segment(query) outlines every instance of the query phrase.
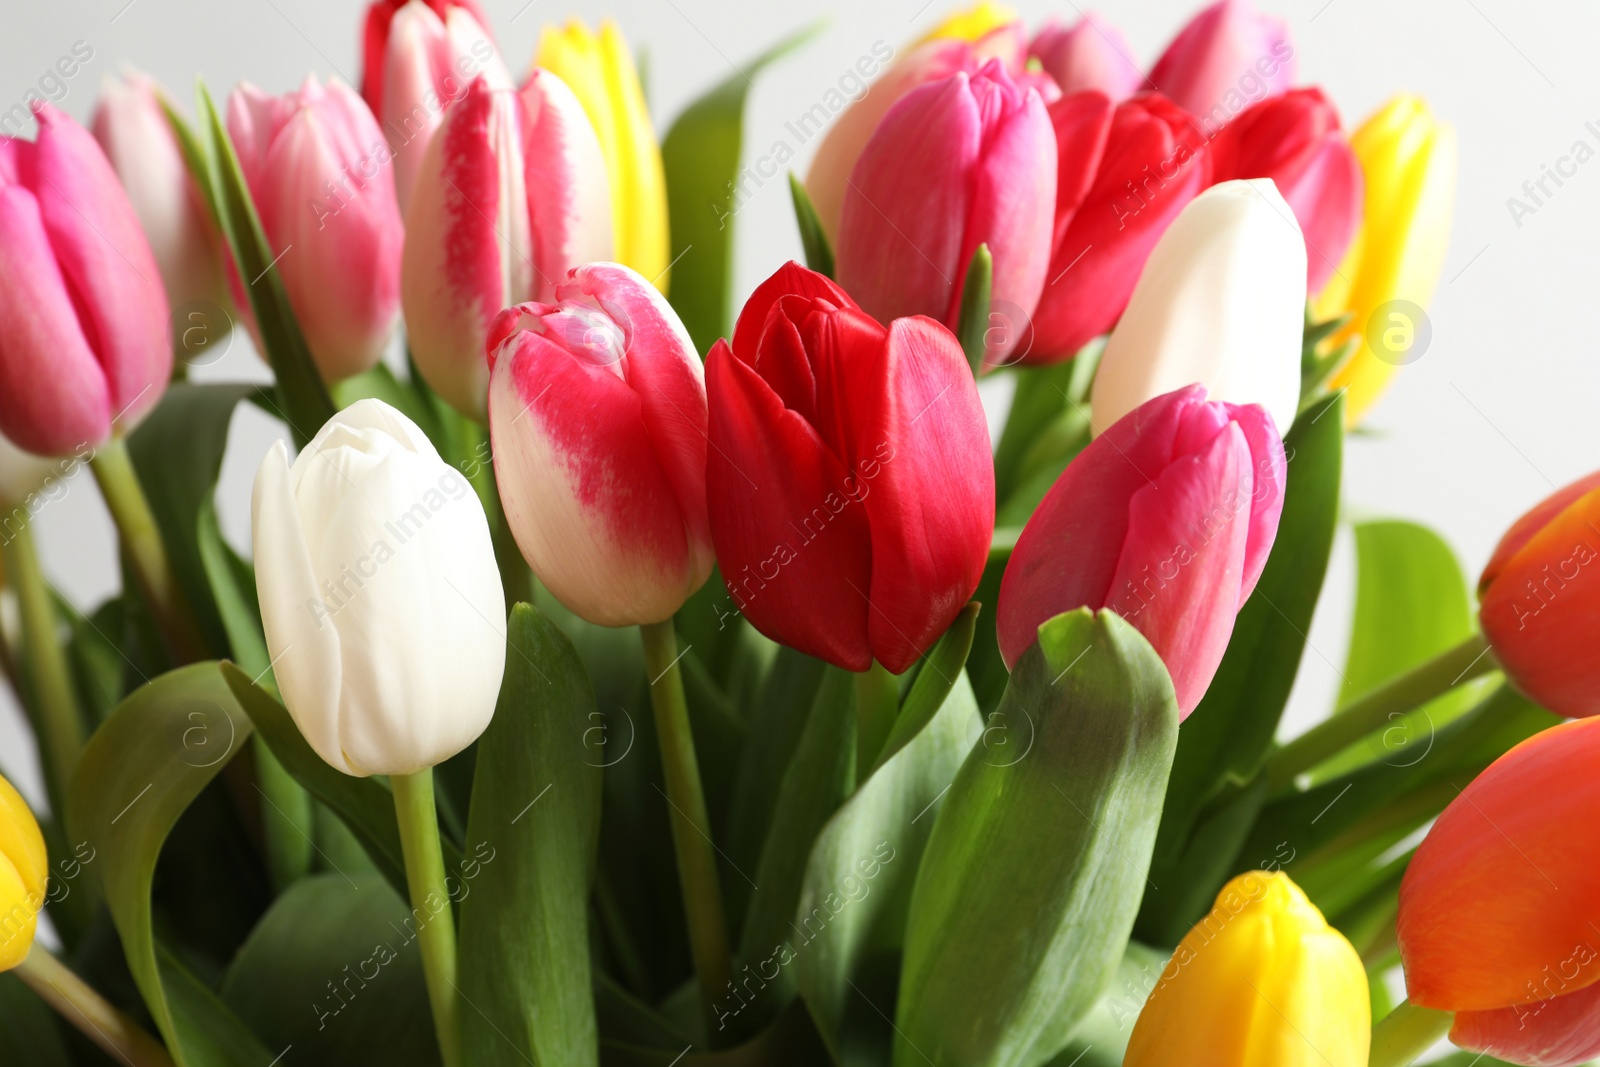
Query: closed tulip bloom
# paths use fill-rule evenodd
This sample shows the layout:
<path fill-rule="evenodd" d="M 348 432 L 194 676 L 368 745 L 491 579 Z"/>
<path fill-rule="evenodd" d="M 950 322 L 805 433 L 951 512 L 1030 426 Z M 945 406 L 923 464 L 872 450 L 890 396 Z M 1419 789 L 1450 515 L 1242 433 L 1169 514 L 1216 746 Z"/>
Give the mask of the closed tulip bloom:
<path fill-rule="evenodd" d="M 1132 96 L 1144 83 L 1144 75 L 1131 58 L 1132 51 L 1125 37 L 1118 28 L 1091 12 L 1086 12 L 1070 29 L 1054 18 L 1035 35 L 1030 47 L 1030 56 L 1038 59 L 1044 72 L 1053 78 L 1064 96 L 1091 89 L 1101 91 L 1115 103 Z"/>
<path fill-rule="evenodd" d="M 190 174 L 161 103 L 166 94 L 155 82 L 137 71 L 127 70 L 120 77 L 106 79 L 90 127 L 125 189 L 156 260 L 170 304 L 175 310 L 201 300 L 224 310 L 231 306 L 225 275 L 221 237 L 198 188 Z"/>
<path fill-rule="evenodd" d="M 978 246 L 986 243 L 993 258 L 992 304 L 1018 317 L 1031 315 L 1044 285 L 1056 195 L 1056 147 L 1045 105 L 1036 90 L 1020 87 L 995 59 L 973 76 L 962 72 L 912 91 L 889 110 L 856 164 L 844 199 L 837 253 L 837 279 L 869 315 L 885 321 L 922 314 L 954 328 L 959 323 L 961 294 L 968 262 Z M 987 356 L 992 361 L 1003 360 L 1026 332 L 1020 327 L 1003 333 Z"/>
<path fill-rule="evenodd" d="M 1061 98 L 1048 109 L 1057 140 L 1058 174 L 1052 253 L 1045 286 L 1034 316 L 1032 346 L 1018 357 L 1022 363 L 1048 363 L 1069 358 L 1090 341 L 1106 333 L 1119 319 L 1155 244 L 1184 206 L 1211 183 L 1211 165 L 1204 135 L 1187 112 L 1157 94 L 1143 94 L 1117 105 L 1104 93 L 1089 90 Z"/>
<path fill-rule="evenodd" d="M 1005 663 L 1012 666 L 1037 639 L 1037 627 L 1056 615 L 1082 607 L 1115 610 L 1141 632 L 1167 665 L 1184 718 L 1198 705 L 1224 654 L 1236 615 L 1255 587 L 1276 535 L 1286 476 L 1284 448 L 1271 416 L 1261 407 L 1207 400 L 1204 387 L 1191 385 L 1148 401 L 1111 426 L 1074 458 L 1037 508 L 1019 538 L 1003 578 L 998 599 L 997 634 Z"/>
<path fill-rule="evenodd" d="M 1295 52 L 1284 21 L 1258 12 L 1249 0 L 1220 0 L 1199 12 L 1176 36 L 1150 71 L 1150 83 L 1160 92 L 1200 119 L 1213 134 L 1252 103 L 1289 90 L 1295 81 Z"/>
<path fill-rule="evenodd" d="M 67 455 L 133 429 L 159 400 L 171 375 L 172 361 L 167 299 L 158 266 L 136 215 L 110 164 L 92 136 L 72 119 L 48 104 L 37 104 L 38 140 L 0 138 L 0 432 L 25 450 L 43 455 Z"/>
<path fill-rule="evenodd" d="M 1303 281 L 1306 249 L 1290 211 L 1271 180 L 1230 181 L 1211 187 L 1186 206 L 1152 251 L 1124 315 L 1108 341 L 1093 386 L 1091 412 L 1095 431 L 1102 431 L 1150 399 L 1194 382 L 1202 384 L 1212 399 L 1240 405 L 1258 404 L 1269 413 L 1280 433 L 1288 431 L 1299 405 L 1305 298 Z"/>
<path fill-rule="evenodd" d="M 1397 935 L 1410 1001 L 1456 1014 L 1450 1040 L 1460 1046 L 1518 1064 L 1574 1065 L 1600 1055 L 1600 917 L 1600 775 L 1600 720 L 1588 719 L 1547 729 L 1515 746 L 1466 786 L 1438 818 L 1410 861 L 1400 888 Z"/>
<path fill-rule="evenodd" d="M 918 40 L 919 45 L 933 40 L 950 39 L 977 41 L 996 29 L 1014 24 L 1018 21 L 1018 13 L 1007 5 L 988 0 L 980 0 L 971 7 L 953 12 Z"/>
<path fill-rule="evenodd" d="M 638 73 L 625 40 L 612 22 L 604 20 L 597 35 L 575 18 L 561 28 L 546 26 L 542 32 L 537 53 L 537 65 L 554 73 L 573 90 L 596 132 L 605 161 L 612 205 L 612 229 L 615 260 L 654 281 L 665 293 L 670 256 L 665 175 L 661 156 Z"/>
<path fill-rule="evenodd" d="M 1374 328 L 1373 318 L 1393 300 L 1427 309 L 1443 267 L 1453 214 L 1457 161 L 1454 127 L 1437 122 L 1420 96 L 1400 95 L 1389 103 L 1351 135 L 1351 146 L 1360 163 L 1364 180 L 1363 218 L 1356 240 L 1313 304 L 1317 317 L 1324 320 L 1348 312 L 1352 320 L 1329 342 L 1337 346 L 1354 337 L 1360 343 L 1353 356 L 1329 381 L 1330 388 L 1345 391 L 1346 425 L 1355 425 L 1383 392 L 1397 367 L 1407 361 L 1408 350 L 1374 351 L 1368 336 L 1388 337 L 1386 319 Z"/>
<path fill-rule="evenodd" d="M 994 520 L 994 486 L 988 430 L 977 389 L 958 342 L 946 328 L 927 317 L 900 318 L 883 327 L 827 278 L 790 262 L 758 287 L 740 313 L 731 343 L 719 340 L 707 358 L 711 450 L 707 472 L 711 528 L 724 579 L 737 608 L 762 634 L 846 669 L 862 671 L 875 659 L 894 673 L 901 673 L 945 631 L 975 590 L 985 563 Z"/>
<path fill-rule="evenodd" d="M 460 412 L 481 421 L 484 417 L 489 374 L 485 353 L 490 326 L 503 309 L 528 301 L 551 302 L 569 270 L 582 264 L 611 259 L 611 209 L 604 160 L 592 126 L 571 90 L 552 72 L 536 69 L 520 91 L 495 89 L 481 76 L 450 110 L 430 146 L 408 208 L 402 279 L 406 325 L 413 358 L 429 385 Z"/>
<path fill-rule="evenodd" d="M 35 935 L 38 913 L 44 903 L 49 871 L 46 848 L 38 823 L 22 797 L 4 777 L 0 775 L 0 973 L 14 968 L 27 957 Z"/>
<path fill-rule="evenodd" d="M 404 232 L 389 168 L 390 151 L 368 108 L 351 88 L 332 78 L 325 87 L 312 75 L 298 91 L 275 97 L 245 82 L 228 99 L 227 126 L 290 303 L 313 358 L 325 380 L 333 382 L 373 368 L 393 333 L 399 313 L 399 271 Z M 256 280 L 236 277 L 238 306 L 253 330 L 255 326 L 243 288 Z"/>
<path fill-rule="evenodd" d="M 1125 1067 L 1166 1067 L 1177 1062 L 1196 1067 L 1367 1067 L 1370 1035 L 1369 985 L 1358 953 L 1285 873 L 1253 871 L 1235 877 L 1222 889 L 1211 912 L 1184 937 L 1140 1012 L 1124 1060 Z"/>
<path fill-rule="evenodd" d="M 526 303 L 506 310 L 494 323 L 487 342 L 491 374 L 488 413 L 496 476 L 507 520 L 528 563 L 553 595 L 581 618 L 610 627 L 667 621 L 706 580 L 714 563 L 706 505 L 706 395 L 702 363 L 680 319 L 658 291 L 639 274 L 617 263 L 595 263 L 578 268 L 555 292 L 555 303 Z"/>
<path fill-rule="evenodd" d="M 252 511 L 257 585 L 267 643 L 285 705 L 308 743 L 332 767 L 349 775 L 407 775 L 438 764 L 473 742 L 489 724 L 505 667 L 504 596 L 484 509 L 465 477 L 442 460 L 419 427 L 383 401 L 367 398 L 336 414 L 291 463 L 282 441 L 270 448 L 256 475 Z"/>
<path fill-rule="evenodd" d="M 368 6 L 363 26 L 363 67 L 361 79 L 361 94 L 374 115 L 385 114 L 385 93 L 390 46 L 394 23 L 398 14 L 414 2 L 424 3 L 441 22 L 446 22 L 453 11 L 464 11 L 480 28 L 488 28 L 489 22 L 478 0 L 375 0 Z"/>

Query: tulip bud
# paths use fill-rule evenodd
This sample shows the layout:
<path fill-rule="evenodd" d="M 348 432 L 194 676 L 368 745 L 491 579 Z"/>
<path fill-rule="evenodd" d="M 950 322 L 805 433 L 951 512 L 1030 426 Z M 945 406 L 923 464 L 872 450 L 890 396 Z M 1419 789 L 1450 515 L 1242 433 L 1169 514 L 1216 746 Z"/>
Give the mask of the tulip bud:
<path fill-rule="evenodd" d="M 1288 204 L 1304 235 L 1307 248 L 1309 292 L 1318 292 L 1344 256 L 1360 223 L 1363 183 L 1359 165 L 1341 129 L 1337 111 L 1318 88 L 1295 89 L 1253 106 L 1222 130 L 1212 142 L 1213 181 L 1221 182 L 1236 179 L 1271 178 Z"/>
<path fill-rule="evenodd" d="M 1600 937 L 1595 928 L 1600 919 L 1600 778 L 1600 720 L 1588 719 L 1547 729 L 1513 747 L 1466 786 L 1437 819 L 1408 865 L 1400 889 L 1396 932 L 1411 1002 L 1457 1014 L 1449 1038 L 1458 1046 L 1520 1064 L 1575 1065 L 1600 1054 Z"/>
<path fill-rule="evenodd" d="M 574 266 L 611 258 L 610 201 L 603 157 L 593 129 L 572 91 L 552 72 L 536 69 L 522 90 L 496 90 L 481 76 L 449 111 L 429 148 L 408 208 L 402 280 L 406 324 L 413 358 L 429 385 L 458 410 L 472 418 L 484 418 L 489 369 L 484 356 L 490 326 L 503 309 L 526 301 L 555 301 L 557 285 Z"/>
<path fill-rule="evenodd" d="M 971 7 L 953 12 L 918 40 L 918 44 L 945 39 L 977 41 L 997 29 L 1018 24 L 1019 14 L 1009 6 L 990 0 L 980 0 Z"/>
<path fill-rule="evenodd" d="M 487 342 L 491 373 L 488 412 L 496 476 L 508 522 L 527 562 L 554 596 L 577 615 L 606 627 L 653 623 L 668 620 L 707 579 L 714 561 L 706 512 L 706 398 L 702 363 L 677 314 L 648 280 L 620 264 L 597 263 L 579 267 L 555 292 L 556 304 L 527 303 L 505 310 L 492 325 Z"/>
<path fill-rule="evenodd" d="M 1211 163 L 1203 134 L 1188 113 L 1157 94 L 1143 94 L 1116 106 L 1100 92 L 1087 91 L 1063 98 L 1049 107 L 1059 152 L 1053 250 L 1046 283 L 1035 315 L 1032 347 L 1018 358 L 1024 363 L 1048 363 L 1068 358 L 1116 324 L 1158 239 L 1185 205 L 1211 183 Z"/>
<path fill-rule="evenodd" d="M 754 627 L 773 639 L 852 671 L 866 670 L 875 659 L 896 674 L 902 672 L 945 631 L 974 592 L 986 562 L 994 515 L 994 482 L 987 425 L 973 378 L 956 338 L 940 324 L 922 317 L 896 319 L 885 329 L 826 277 L 789 263 L 760 285 L 741 311 L 731 343 L 719 340 L 706 360 L 711 450 L 707 472 L 712 537 L 730 596 Z"/>
<path fill-rule="evenodd" d="M 0 508 L 10 508 L 24 503 L 30 494 L 37 490 L 57 468 L 56 461 L 21 450 L 3 436 L 0 436 Z M 6 538 L 12 535 L 7 522 L 11 517 L 0 513 L 0 529 Z"/>
<path fill-rule="evenodd" d="M 1150 71 L 1150 82 L 1159 91 L 1202 121 L 1213 134 L 1251 103 L 1288 90 L 1295 83 L 1295 52 L 1284 21 L 1258 13 L 1248 0 L 1219 0 L 1197 14 L 1176 36 Z"/>
<path fill-rule="evenodd" d="M 997 614 L 998 639 L 1005 662 L 1012 666 L 1037 639 L 1037 627 L 1060 613 L 1083 607 L 1116 611 L 1142 633 L 1167 665 L 1184 718 L 1198 705 L 1224 654 L 1237 614 L 1258 580 L 1276 535 L 1287 474 L 1282 443 L 1271 417 L 1260 406 L 1208 401 L 1203 386 L 1192 385 L 1148 401 L 1115 423 L 1074 458 L 1032 515 L 1019 538 L 1001 583 Z"/>
<path fill-rule="evenodd" d="M 554 73 L 573 90 L 596 132 L 605 161 L 611 197 L 614 259 L 650 279 L 666 292 L 670 249 L 664 168 L 639 77 L 626 43 L 612 21 L 603 21 L 597 36 L 576 18 L 560 29 L 548 25 L 541 33 L 536 64 Z"/>
<path fill-rule="evenodd" d="M 1094 428 L 1099 433 L 1148 400 L 1191 383 L 1202 384 L 1212 399 L 1238 405 L 1258 404 L 1270 414 L 1280 433 L 1287 431 L 1296 414 L 1300 396 L 1306 248 L 1292 213 L 1269 178 L 1214 185 L 1188 204 L 1158 242 L 1145 267 L 1121 321 L 1109 338 L 1093 387 L 1091 411 Z"/>
<path fill-rule="evenodd" d="M 1085 13 L 1070 30 L 1053 18 L 1035 36 L 1030 47 L 1030 55 L 1039 60 L 1044 72 L 1053 78 L 1064 96 L 1091 89 L 1101 91 L 1115 103 L 1134 95 L 1144 83 L 1144 75 L 1131 58 L 1132 50 L 1121 31 L 1093 13 Z"/>
<path fill-rule="evenodd" d="M 867 313 L 884 321 L 924 314 L 953 328 L 959 324 L 962 289 L 969 260 L 979 244 L 986 244 L 993 258 L 992 303 L 1015 318 L 1031 316 L 1044 286 L 1056 192 L 1056 155 L 1049 117 L 1038 92 L 1017 86 L 995 59 L 975 75 L 960 73 L 910 92 L 889 110 L 856 164 L 844 199 L 837 252 L 837 279 Z M 1026 333 L 1020 321 L 991 347 L 989 360 L 1001 361 Z"/>
<path fill-rule="evenodd" d="M 22 797 L 4 777 L 0 775 L 0 973 L 16 967 L 27 957 L 35 935 L 38 914 L 44 903 L 49 871 L 46 847 L 38 823 Z"/>
<path fill-rule="evenodd" d="M 363 67 L 361 81 L 361 95 L 374 115 L 385 115 L 385 94 L 389 66 L 388 62 L 395 19 L 402 10 L 410 5 L 413 0 L 375 0 L 368 7 L 363 28 Z M 441 22 L 447 22 L 452 11 L 463 11 L 480 28 L 488 28 L 489 22 L 478 0 L 416 0 L 426 5 Z"/>
<path fill-rule="evenodd" d="M 172 359 L 167 299 L 157 264 L 137 217 L 102 150 L 86 130 L 53 106 L 35 104 L 39 130 L 36 142 L 0 137 L 0 433 L 31 453 L 63 456 L 132 430 L 158 402 L 171 375 Z"/>
<path fill-rule="evenodd" d="M 118 78 L 106 80 L 90 126 L 122 184 L 156 259 L 170 305 L 174 308 L 201 301 L 225 309 L 231 306 L 224 270 L 221 237 L 185 161 L 162 106 L 163 89 L 140 72 L 127 70 Z"/>
<path fill-rule="evenodd" d="M 1184 937 L 1150 994 L 1136 1022 L 1123 1063 L 1127 1067 L 1163 1067 L 1180 1062 L 1191 1067 L 1367 1067 L 1370 1036 L 1370 1003 L 1367 977 L 1360 956 L 1285 873 L 1251 871 L 1234 878 L 1222 889 L 1211 912 Z"/>
<path fill-rule="evenodd" d="M 1352 320 L 1329 341 L 1335 347 L 1355 338 L 1360 343 L 1351 360 L 1329 380 L 1329 388 L 1345 391 L 1346 425 L 1355 425 L 1387 385 L 1396 368 L 1411 359 L 1410 345 L 1419 324 L 1414 319 L 1428 307 L 1443 266 L 1453 212 L 1457 160 L 1454 127 L 1436 121 L 1421 98 L 1402 94 L 1389 103 L 1351 135 L 1350 142 L 1364 176 L 1363 218 L 1356 240 L 1313 304 L 1319 320 L 1349 313 Z M 1391 347 L 1390 337 L 1405 337 L 1402 347 Z M 1391 324 L 1405 327 L 1397 333 L 1388 329 Z M 1410 306 L 1394 309 L 1396 301 Z"/>
<path fill-rule="evenodd" d="M 492 718 L 504 668 L 504 597 L 484 508 L 465 477 L 444 462 L 418 426 L 384 402 L 367 398 L 336 414 L 291 464 L 282 441 L 270 448 L 256 475 L 252 510 L 257 586 L 268 647 L 285 705 L 310 746 L 331 766 L 349 775 L 409 774 L 445 761 L 477 738 Z"/>

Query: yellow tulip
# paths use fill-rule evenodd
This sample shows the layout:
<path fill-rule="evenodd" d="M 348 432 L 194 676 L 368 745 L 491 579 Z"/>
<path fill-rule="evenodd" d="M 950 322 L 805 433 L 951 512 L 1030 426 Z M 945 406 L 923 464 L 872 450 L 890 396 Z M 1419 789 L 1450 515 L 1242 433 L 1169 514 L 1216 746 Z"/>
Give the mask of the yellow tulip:
<path fill-rule="evenodd" d="M 596 131 L 606 163 L 612 205 L 614 252 L 616 260 L 640 273 L 665 293 L 670 254 L 665 176 L 662 159 L 635 64 L 625 41 L 612 21 L 602 21 L 598 35 L 576 18 L 562 27 L 544 26 L 537 51 L 536 64 L 556 74 L 576 95 Z"/>
<path fill-rule="evenodd" d="M 46 848 L 38 824 L 24 800 L 4 777 L 0 777 L 0 972 L 14 968 L 27 957 L 34 938 L 38 912 L 44 903 L 48 871 Z"/>
<path fill-rule="evenodd" d="M 1123 1067 L 1167 1067 L 1180 1062 L 1188 1067 L 1366 1067 L 1371 1033 L 1367 976 L 1357 953 L 1286 874 L 1253 871 L 1235 878 L 1222 890 L 1211 913 L 1186 935 L 1148 998 L 1131 1035 Z"/>
<path fill-rule="evenodd" d="M 917 45 L 939 39 L 950 38 L 977 41 L 995 29 L 1016 22 L 1019 16 L 1015 10 L 1006 5 L 987 0 L 982 0 L 973 7 L 953 13 L 931 31 L 918 40 Z"/>
<path fill-rule="evenodd" d="M 1365 178 L 1364 221 L 1343 262 L 1313 303 L 1316 317 L 1323 320 L 1348 312 L 1352 319 L 1332 340 L 1337 346 L 1354 337 L 1360 343 L 1356 353 L 1329 382 L 1330 388 L 1346 390 L 1346 424 L 1353 427 L 1386 387 L 1396 367 L 1408 361 L 1408 349 L 1415 336 L 1413 314 L 1400 307 L 1400 319 L 1386 313 L 1389 302 L 1404 301 L 1426 311 L 1443 267 L 1453 212 L 1457 162 L 1455 134 L 1452 126 L 1438 122 L 1420 97 L 1402 94 L 1389 102 L 1352 134 L 1351 143 Z M 1400 348 L 1385 340 L 1391 322 L 1399 327 Z M 1374 351 L 1371 336 L 1379 337 L 1379 351 Z M 1383 322 L 1372 321 L 1383 310 Z"/>

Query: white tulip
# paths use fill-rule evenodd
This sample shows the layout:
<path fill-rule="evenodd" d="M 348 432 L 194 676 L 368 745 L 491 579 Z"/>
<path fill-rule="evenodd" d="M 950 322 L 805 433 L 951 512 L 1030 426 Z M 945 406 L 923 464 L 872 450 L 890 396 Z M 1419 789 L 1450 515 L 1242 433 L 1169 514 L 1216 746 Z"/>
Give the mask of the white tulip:
<path fill-rule="evenodd" d="M 1294 215 L 1271 179 L 1232 180 L 1208 188 L 1184 208 L 1153 248 L 1126 309 L 1106 345 L 1092 391 L 1092 425 L 1097 434 L 1146 401 L 1192 383 L 1204 384 L 1211 400 L 1260 405 L 1272 416 L 1280 433 L 1286 433 L 1298 409 L 1306 293 L 1306 255 L 1304 239 Z"/>
<path fill-rule="evenodd" d="M 384 402 L 368 398 L 338 413 L 290 465 L 283 442 L 273 444 L 256 475 L 253 498 L 255 570 L 267 642 L 283 701 L 312 748 L 332 766 L 350 775 L 409 774 L 437 764 L 463 749 L 482 733 L 492 717 L 504 669 L 506 606 L 485 512 L 466 477 L 442 460 L 419 427 Z"/>

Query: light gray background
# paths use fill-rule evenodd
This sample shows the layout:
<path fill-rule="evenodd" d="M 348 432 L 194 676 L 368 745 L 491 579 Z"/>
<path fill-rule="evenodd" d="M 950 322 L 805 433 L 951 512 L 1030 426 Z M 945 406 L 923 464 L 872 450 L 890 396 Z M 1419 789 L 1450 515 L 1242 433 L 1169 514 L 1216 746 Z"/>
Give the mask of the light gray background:
<path fill-rule="evenodd" d="M 1574 1 L 1529 5 L 1507 0 L 1267 0 L 1265 7 L 1290 22 L 1303 82 L 1325 85 L 1352 127 L 1399 88 L 1422 92 L 1459 131 L 1461 168 L 1453 241 L 1434 307 L 1432 349 L 1404 371 L 1347 449 L 1345 504 L 1349 518 L 1393 516 L 1419 520 L 1443 532 L 1474 575 L 1505 525 L 1547 492 L 1600 464 L 1595 415 L 1595 238 L 1600 229 L 1600 161 L 1590 161 L 1533 215 L 1514 223 L 1506 201 L 1581 140 L 1600 150 L 1600 69 L 1593 60 L 1600 8 Z M 542 23 L 577 14 L 592 22 L 609 13 L 648 60 L 648 93 L 661 131 L 685 104 L 777 38 L 820 17 L 831 21 L 818 39 L 757 78 L 747 115 L 746 162 L 786 140 L 803 167 L 813 148 L 785 130 L 881 39 L 899 51 L 943 15 L 943 0 L 667 0 L 484 0 L 503 53 L 515 73 L 528 65 Z M 219 97 L 241 78 L 278 92 L 296 86 L 309 71 L 358 79 L 361 5 L 352 0 L 103 0 L 27 4 L 8 0 L 0 41 L 0 111 L 16 103 L 77 40 L 89 43 L 95 55 L 70 82 L 61 107 L 87 121 L 102 77 L 126 62 L 148 71 L 183 97 L 198 72 Z M 65 498 L 48 506 L 38 520 L 45 567 L 60 589 L 86 608 L 115 589 L 114 535 L 88 473 L 79 473 Z M 1340 684 L 1353 581 L 1348 533 L 1342 536 L 1290 712 L 1290 731 L 1325 713 Z M 737 215 L 736 288 L 740 297 L 800 248 L 784 180 L 756 187 Z M 246 404 L 233 427 L 219 500 L 224 530 L 237 545 L 247 547 L 250 479 L 277 427 Z M 1099 11 L 1124 29 L 1140 62 L 1151 62 L 1190 10 L 1190 0 L 1106 0 Z M 38 800 L 38 767 L 6 691 L 0 695 L 0 769 Z M 196 376 L 206 380 L 267 377 L 242 334 L 224 360 Z M 1062 0 L 1016 4 L 1034 25 L 1051 14 L 1072 20 L 1077 9 Z"/>

